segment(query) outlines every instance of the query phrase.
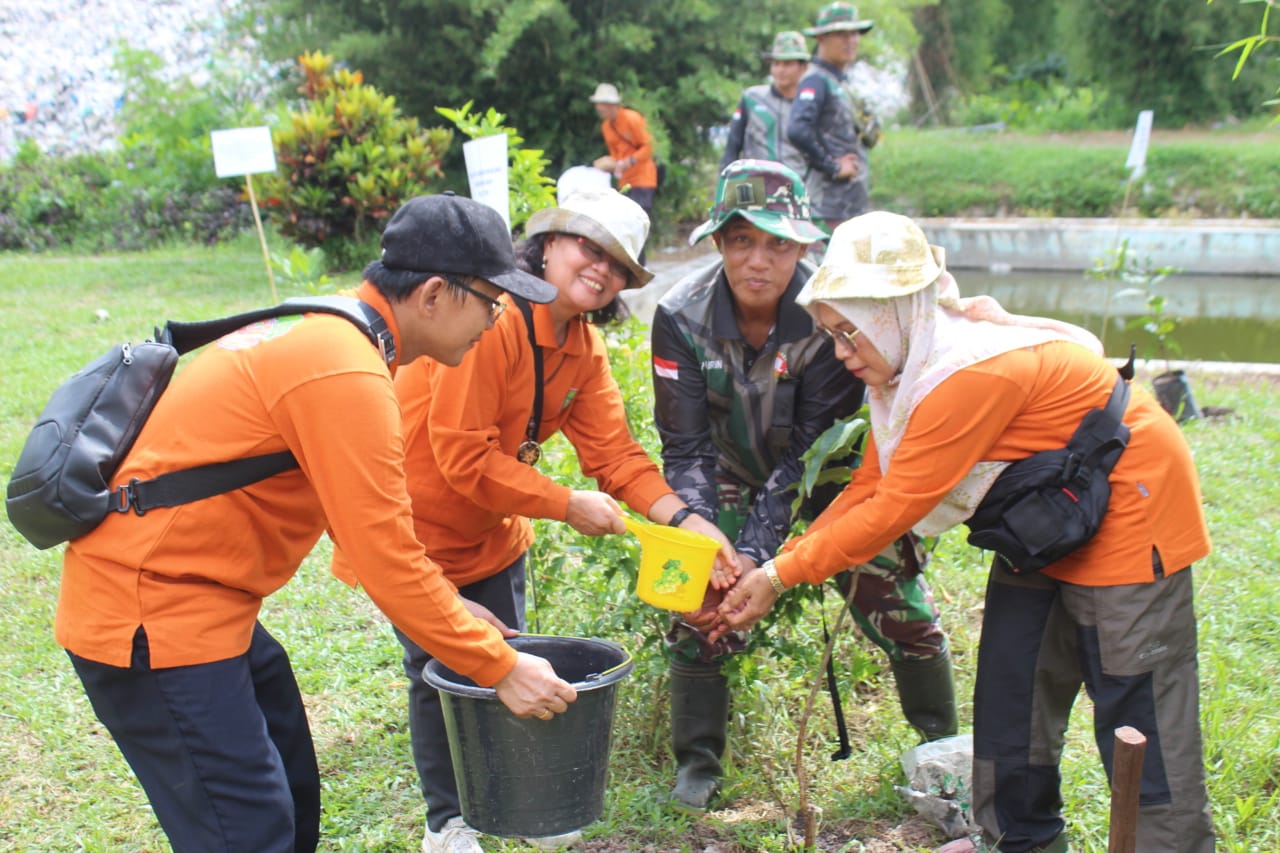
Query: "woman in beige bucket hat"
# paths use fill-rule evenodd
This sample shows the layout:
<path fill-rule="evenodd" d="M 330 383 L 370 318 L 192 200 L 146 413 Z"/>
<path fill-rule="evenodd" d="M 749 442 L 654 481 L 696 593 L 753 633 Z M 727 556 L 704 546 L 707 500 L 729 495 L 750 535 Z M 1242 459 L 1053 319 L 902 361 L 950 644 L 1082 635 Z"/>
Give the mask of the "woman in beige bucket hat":
<path fill-rule="evenodd" d="M 526 553 L 534 537 L 529 518 L 558 519 L 591 536 L 625 532 L 618 500 L 658 524 L 672 523 L 716 538 L 724 548 L 721 560 L 733 560 L 732 546 L 712 523 L 690 512 L 629 430 L 622 395 L 612 376 L 604 341 L 594 325 L 626 316 L 618 296 L 624 288 L 644 286 L 653 276 L 638 260 L 649 231 L 649 219 L 639 205 L 610 188 L 572 192 L 559 206 L 534 212 L 527 225 L 526 238 L 516 249 L 518 266 L 555 286 L 559 295 L 547 305 L 503 301 L 508 307 L 457 368 L 409 365 L 397 374 L 396 390 L 404 416 L 407 478 L 413 503 L 415 532 L 463 598 L 483 607 L 509 627 L 525 631 Z M 424 852 L 481 853 L 478 833 L 463 820 L 438 694 L 419 676 L 430 657 L 398 631 L 405 652 L 412 751 L 428 810 Z M 599 483 L 599 490 L 571 490 L 537 469 L 538 446 L 560 431 L 575 448 L 582 470 Z M 528 841 L 536 846 L 558 848 L 575 842 L 578 833 Z"/>
<path fill-rule="evenodd" d="M 1096 737 L 1109 774 L 1113 729 L 1127 724 L 1149 735 L 1137 834 L 1138 850 L 1207 853 L 1215 846 L 1204 781 L 1190 565 L 1211 550 L 1195 466 L 1179 426 L 1151 395 L 1134 384 L 1123 418 L 1131 437 L 1109 477 L 1111 500 L 1096 537 L 1038 573 L 1021 573 L 997 555 L 989 571 L 974 701 L 973 812 L 983 836 L 947 845 L 947 850 L 1066 851 L 1058 767 L 1071 706 L 1082 682 L 1093 700 Z M 1065 446 L 1088 411 L 1103 408 L 1119 380 L 1096 338 L 1083 329 L 1049 319 L 1009 314 L 988 295 L 962 299 L 940 248 L 930 246 L 918 226 L 907 217 L 876 211 L 850 220 L 835 229 L 822 266 L 797 297 L 836 344 L 835 357 L 868 386 L 872 437 L 848 487 L 804 535 L 787 543 L 765 570 L 743 579 L 722 605 L 722 616 L 733 629 L 751 626 L 771 608 L 780 591 L 799 582 L 820 583 L 911 529 L 934 536 L 967 520 L 1001 471 L 1012 461 Z"/>

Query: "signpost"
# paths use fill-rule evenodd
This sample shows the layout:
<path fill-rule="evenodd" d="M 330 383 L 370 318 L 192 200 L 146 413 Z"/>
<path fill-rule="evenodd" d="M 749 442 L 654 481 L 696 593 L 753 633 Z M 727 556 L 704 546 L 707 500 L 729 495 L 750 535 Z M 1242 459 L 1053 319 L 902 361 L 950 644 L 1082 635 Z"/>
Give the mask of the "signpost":
<path fill-rule="evenodd" d="M 268 250 L 251 177 L 253 173 L 274 172 L 277 167 L 269 128 L 264 126 L 211 131 L 211 142 L 216 174 L 218 178 L 244 176 L 254 219 L 265 263 L 273 301 L 278 302 L 278 298 Z"/>
<path fill-rule="evenodd" d="M 463 144 L 464 157 L 472 198 L 492 208 L 501 214 L 509 232 L 511 228 L 508 147 L 507 135 L 504 133 L 470 140 Z"/>

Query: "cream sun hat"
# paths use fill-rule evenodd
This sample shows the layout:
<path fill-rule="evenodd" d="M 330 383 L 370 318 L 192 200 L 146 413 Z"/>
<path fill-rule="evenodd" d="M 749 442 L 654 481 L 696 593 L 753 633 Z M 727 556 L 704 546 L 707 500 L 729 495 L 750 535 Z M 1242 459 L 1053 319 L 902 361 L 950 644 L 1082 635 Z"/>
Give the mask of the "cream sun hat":
<path fill-rule="evenodd" d="M 945 270 L 945 249 L 929 244 L 923 231 L 908 217 L 884 211 L 874 211 L 846 221 L 834 230 L 819 270 L 806 286 L 801 296 L 805 301 L 836 300 L 859 298 L 889 298 L 911 294 L 936 281 Z"/>
<path fill-rule="evenodd" d="M 638 259 L 648 236 L 650 225 L 649 217 L 638 203 L 613 189 L 587 189 L 575 190 L 561 201 L 558 207 L 540 209 L 529 218 L 526 228 L 526 237 L 549 233 L 565 233 L 585 237 L 596 243 L 612 258 L 625 266 L 633 274 L 628 286 L 642 286 L 652 280 L 654 273 L 641 265 Z"/>

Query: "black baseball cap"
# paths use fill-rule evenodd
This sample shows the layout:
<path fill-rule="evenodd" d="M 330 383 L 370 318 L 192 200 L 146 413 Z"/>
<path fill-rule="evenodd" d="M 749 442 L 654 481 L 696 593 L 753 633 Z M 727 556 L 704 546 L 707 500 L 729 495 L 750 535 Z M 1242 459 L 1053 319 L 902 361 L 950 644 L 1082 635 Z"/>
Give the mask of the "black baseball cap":
<path fill-rule="evenodd" d="M 382 235 L 381 263 L 386 269 L 475 276 L 534 303 L 550 303 L 558 295 L 557 288 L 538 277 L 517 268 L 512 240 L 504 220 L 498 212 L 474 200 L 447 193 L 414 197 L 393 213 Z"/>

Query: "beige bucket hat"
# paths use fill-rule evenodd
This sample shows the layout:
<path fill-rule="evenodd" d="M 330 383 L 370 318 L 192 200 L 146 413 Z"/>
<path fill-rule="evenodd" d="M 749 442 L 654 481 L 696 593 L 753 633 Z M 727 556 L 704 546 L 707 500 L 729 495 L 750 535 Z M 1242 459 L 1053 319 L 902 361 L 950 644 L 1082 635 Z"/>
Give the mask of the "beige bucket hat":
<path fill-rule="evenodd" d="M 545 208 L 534 213 L 527 222 L 526 237 L 549 233 L 562 233 L 585 237 L 596 243 L 612 258 L 626 267 L 633 275 L 627 287 L 640 287 L 652 280 L 654 273 L 640 264 L 638 259 L 649 233 L 650 223 L 648 216 L 639 204 L 613 189 L 581 189 L 571 193 L 555 208 Z"/>
<path fill-rule="evenodd" d="M 600 83 L 590 98 L 591 103 L 599 103 L 620 105 L 622 102 L 618 89 L 613 84 L 607 83 Z"/>
<path fill-rule="evenodd" d="M 935 282 L 945 270 L 945 251 L 941 247 L 930 245 L 921 229 L 908 217 L 884 211 L 874 211 L 846 221 L 834 230 L 821 265 L 800 296 L 806 304 L 816 301 L 866 298 L 879 299 L 909 295 Z"/>

